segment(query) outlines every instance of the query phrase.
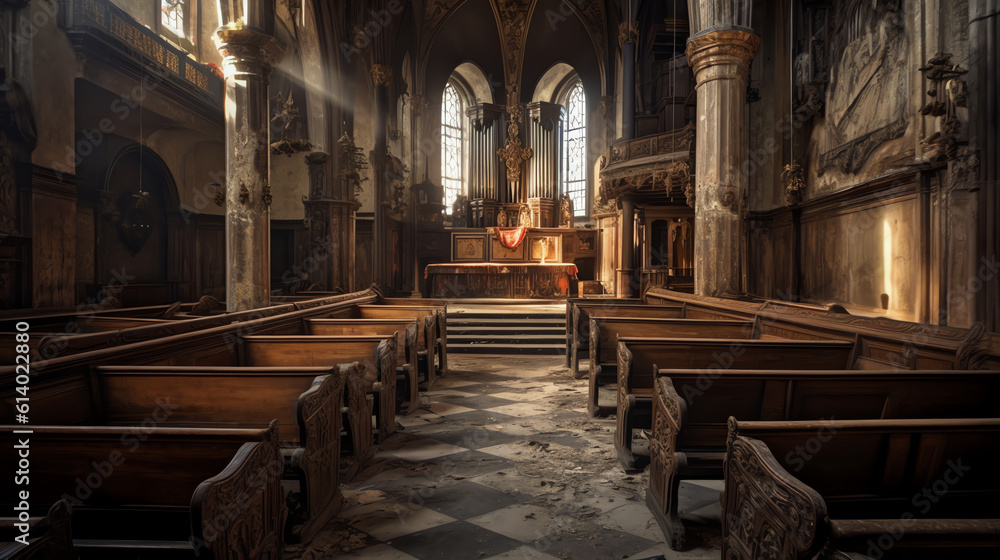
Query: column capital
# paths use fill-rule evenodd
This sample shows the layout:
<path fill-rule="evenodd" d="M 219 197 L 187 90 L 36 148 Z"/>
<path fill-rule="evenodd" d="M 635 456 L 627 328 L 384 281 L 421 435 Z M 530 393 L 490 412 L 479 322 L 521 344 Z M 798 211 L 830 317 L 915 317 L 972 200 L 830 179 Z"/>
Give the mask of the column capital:
<path fill-rule="evenodd" d="M 241 28 L 222 27 L 217 30 L 214 38 L 217 47 L 224 60 L 224 72 L 228 75 L 237 71 L 236 65 L 241 65 L 257 63 L 266 71 L 275 65 L 280 59 L 284 52 L 284 47 L 273 37 L 245 27 Z"/>
<path fill-rule="evenodd" d="M 393 74 L 392 69 L 389 67 L 378 63 L 372 65 L 371 69 L 371 73 L 373 80 L 375 86 L 387 86 L 392 82 Z"/>
<path fill-rule="evenodd" d="M 756 52 L 760 44 L 760 37 L 748 30 L 742 29 L 723 29 L 700 33 L 690 38 L 687 43 L 686 54 L 689 64 L 693 70 L 699 84 L 710 79 L 715 79 L 725 77 L 745 77 Z M 728 72 L 720 72 L 713 77 L 703 76 L 702 71 L 715 66 L 728 66 L 732 69 Z"/>
<path fill-rule="evenodd" d="M 634 19 L 628 21 L 624 21 L 619 24 L 619 44 L 623 46 L 624 44 L 631 43 L 633 44 L 638 42 L 639 34 L 637 23 Z"/>

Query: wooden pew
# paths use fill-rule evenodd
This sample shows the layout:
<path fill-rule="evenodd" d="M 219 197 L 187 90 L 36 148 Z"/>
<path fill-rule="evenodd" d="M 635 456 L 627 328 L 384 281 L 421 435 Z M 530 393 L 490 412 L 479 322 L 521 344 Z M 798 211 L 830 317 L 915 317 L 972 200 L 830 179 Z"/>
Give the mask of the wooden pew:
<path fill-rule="evenodd" d="M 43 331 L 32 322 L 31 332 L 33 337 L 44 332 L 51 333 L 40 342 L 37 356 L 33 358 L 32 363 L 44 360 L 49 361 L 86 352 L 103 350 L 146 341 L 154 341 L 150 348 L 158 348 L 155 341 L 188 333 L 196 333 L 229 326 L 233 330 L 244 332 L 250 330 L 263 333 L 290 328 L 301 332 L 301 322 L 304 317 L 312 316 L 321 317 L 339 313 L 348 313 L 359 303 L 368 303 L 376 301 L 376 294 L 372 289 L 337 296 L 232 313 L 216 314 L 205 310 L 206 315 L 194 317 L 183 311 L 195 312 L 202 304 L 184 304 L 171 321 L 164 321 L 114 330 L 85 333 L 75 314 L 60 316 L 65 320 L 56 327 Z M 83 321 L 113 313 L 108 311 L 82 317 Z"/>
<path fill-rule="evenodd" d="M 278 419 L 278 437 L 287 466 L 286 478 L 298 479 L 305 517 L 298 531 L 298 539 L 307 542 L 342 508 L 342 498 L 339 485 L 342 415 L 346 379 L 363 375 L 362 365 L 357 362 L 333 367 L 222 367 L 207 368 L 172 366 L 101 366 L 94 369 L 94 386 L 97 392 L 97 418 L 102 424 L 138 424 L 149 416 L 155 402 L 170 409 L 157 417 L 159 426 L 181 425 L 204 427 L 250 427 L 268 424 L 268 419 Z"/>
<path fill-rule="evenodd" d="M 814 422 L 744 422 L 731 419 L 725 464 L 725 488 L 722 498 L 722 557 L 733 560 L 754 558 L 809 559 L 819 554 L 824 558 L 879 558 L 997 558 L 1000 546 L 1000 467 L 1000 419 L 853 420 Z"/>
<path fill-rule="evenodd" d="M 409 319 L 306 319 L 307 334 L 326 336 L 360 336 L 375 335 L 384 336 L 397 335 L 397 368 L 404 375 L 406 382 L 402 411 L 406 414 L 414 412 L 420 405 L 418 386 L 417 325 L 417 321 Z M 400 394 L 400 387 L 397 386 L 397 398 Z"/>
<path fill-rule="evenodd" d="M 282 461 L 277 442 L 277 422 L 264 429 L 226 429 L 105 426 L 31 426 L 30 444 L 30 502 L 40 505 L 66 498 L 73 511 L 73 542 L 83 559 L 121 557 L 128 550 L 135 559 L 139 550 L 170 550 L 173 557 L 230 558 L 280 558 L 285 510 L 281 487 Z M 14 446 L 7 446 L 0 452 L 6 464 L 13 464 Z M 0 507 L 12 512 L 11 495 L 4 495 Z M 0 426 L 0 430 L 10 433 L 25 426 Z"/>
<path fill-rule="evenodd" d="M 840 305 L 813 305 L 770 300 L 745 301 L 687 294 L 653 287 L 644 294 L 645 300 L 669 305 L 685 305 L 687 318 L 706 318 L 735 315 L 745 318 L 756 318 L 761 324 L 762 340 L 772 335 L 788 339 L 807 338 L 821 338 L 857 341 L 857 357 L 878 363 L 880 368 L 899 367 L 910 369 L 967 369 L 1000 368 L 1000 346 L 992 345 L 986 340 L 992 337 L 979 322 L 967 328 L 922 324 L 877 317 L 862 317 L 849 315 Z"/>
<path fill-rule="evenodd" d="M 565 365 L 570 368 L 576 374 L 572 357 L 574 342 L 577 336 L 576 319 L 576 305 L 582 303 L 594 303 L 598 304 L 605 302 L 608 307 L 615 305 L 613 302 L 627 303 L 639 305 L 643 304 L 642 298 L 618 298 L 606 296 L 604 297 L 571 297 L 566 300 L 565 318 L 566 332 L 565 361 Z M 585 340 L 582 344 L 586 344 Z"/>
<path fill-rule="evenodd" d="M 80 333 L 93 333 L 119 330 L 129 328 L 161 324 L 170 322 L 174 319 L 154 318 L 124 317 L 119 316 L 94 316 L 86 320 L 79 318 L 77 323 L 80 327 Z"/>
<path fill-rule="evenodd" d="M 417 307 L 424 306 L 433 306 L 437 307 L 436 319 L 436 330 L 438 342 L 440 366 L 439 364 L 440 375 L 446 375 L 448 371 L 447 348 L 447 309 L 448 301 L 443 299 L 425 298 L 388 298 L 380 297 L 379 302 L 384 305 L 413 306 Z"/>
<path fill-rule="evenodd" d="M 77 560 L 77 554 L 72 542 L 71 519 L 68 503 L 64 500 L 59 500 L 52 506 L 44 517 L 31 517 L 26 524 L 17 518 L 0 518 L 0 558 L 7 560 Z M 24 536 L 23 528 L 27 529 L 28 546 L 14 539 Z"/>
<path fill-rule="evenodd" d="M 579 355 L 581 351 L 589 352 L 589 346 L 590 336 L 589 332 L 590 318 L 595 317 L 677 318 L 686 318 L 684 306 L 672 306 L 648 305 L 630 300 L 613 299 L 607 300 L 595 300 L 583 299 L 567 305 L 567 365 L 575 377 L 579 377 Z"/>
<path fill-rule="evenodd" d="M 664 319 L 625 317 L 601 317 L 592 312 L 589 329 L 590 340 L 589 347 L 589 389 L 588 412 L 590 416 L 603 415 L 604 410 L 599 403 L 599 390 L 602 385 L 617 385 L 618 338 L 623 337 L 687 338 L 720 338 L 743 339 L 755 338 L 754 322 L 750 321 L 722 320 Z"/>
<path fill-rule="evenodd" d="M 45 361 L 31 360 L 31 410 L 51 424 L 79 424 L 87 421 L 95 415 L 91 407 L 90 368 L 94 365 L 153 365 L 240 366 L 240 336 L 285 331 L 303 333 L 303 319 L 327 316 L 340 310 L 351 310 L 360 301 L 374 301 L 374 294 L 360 292 L 343 297 L 304 303 L 301 309 L 287 308 L 269 308 L 220 316 L 212 316 L 148 327 L 141 327 L 110 333 L 99 333 L 100 337 L 113 333 L 118 341 L 107 341 L 96 349 L 79 349 Z M 0 365 L 0 412 L 12 419 L 17 396 L 16 372 L 14 365 Z M 92 335 L 81 335 L 75 338 L 84 338 Z"/>
<path fill-rule="evenodd" d="M 636 456 L 630 451 L 634 428 L 651 428 L 651 416 L 654 375 L 657 364 L 673 369 L 702 369 L 713 375 L 730 368 L 772 370 L 795 369 L 852 369 L 855 344 L 844 341 L 773 341 L 755 340 L 646 338 L 628 337 L 618 339 L 618 389 L 615 445 L 622 465 L 627 470 L 637 469 Z"/>
<path fill-rule="evenodd" d="M 439 334 L 438 322 L 440 317 L 440 309 L 436 306 L 395 306 L 368 304 L 359 304 L 356 309 L 356 318 L 371 319 L 414 319 L 424 328 L 418 328 L 418 358 L 421 370 L 424 374 L 426 389 L 430 389 L 437 376 L 444 373 L 441 367 L 441 360 L 446 352 L 444 345 L 446 341 L 440 339 Z"/>
<path fill-rule="evenodd" d="M 395 413 L 396 343 L 397 337 L 371 336 L 341 337 L 323 336 L 253 335 L 241 338 L 244 366 L 316 366 L 327 367 L 346 362 L 359 361 L 367 366 L 365 377 L 348 378 L 345 390 L 348 402 L 350 435 L 356 461 L 345 477 L 351 478 L 374 456 L 371 415 L 376 415 L 380 442 L 395 432 Z M 368 403 L 367 394 L 372 394 L 378 399 L 374 407 Z"/>
<path fill-rule="evenodd" d="M 721 479 L 729 416 L 736 416 L 742 421 L 836 420 L 870 419 L 995 417 L 1000 415 L 1000 371 L 814 370 L 727 370 L 710 377 L 705 370 L 658 370 L 653 402 L 649 481 L 647 504 L 657 519 L 670 546 L 676 550 L 683 549 L 685 530 L 678 513 L 678 488 L 681 479 Z"/>

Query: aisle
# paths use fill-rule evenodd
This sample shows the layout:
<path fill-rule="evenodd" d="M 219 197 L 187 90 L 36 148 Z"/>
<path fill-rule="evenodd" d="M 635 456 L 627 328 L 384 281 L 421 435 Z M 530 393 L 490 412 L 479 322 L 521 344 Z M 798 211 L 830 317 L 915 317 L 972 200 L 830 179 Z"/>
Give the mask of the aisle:
<path fill-rule="evenodd" d="M 425 407 L 411 416 L 398 418 L 403 429 L 379 447 L 375 463 L 345 487 L 346 507 L 308 549 L 296 545 L 287 549 L 285 559 L 362 558 L 377 560 L 484 559 L 580 559 L 719 558 L 718 531 L 705 531 L 707 546 L 681 554 L 669 550 L 645 503 L 646 473 L 626 476 L 618 465 L 612 443 L 614 419 L 589 419 L 585 413 L 586 381 L 570 379 L 562 356 L 449 355 L 449 376 L 438 380 L 433 391 L 421 396 Z M 705 516 L 718 524 L 718 491 L 705 486 L 682 483 L 682 510 L 690 511 L 686 518 Z"/>

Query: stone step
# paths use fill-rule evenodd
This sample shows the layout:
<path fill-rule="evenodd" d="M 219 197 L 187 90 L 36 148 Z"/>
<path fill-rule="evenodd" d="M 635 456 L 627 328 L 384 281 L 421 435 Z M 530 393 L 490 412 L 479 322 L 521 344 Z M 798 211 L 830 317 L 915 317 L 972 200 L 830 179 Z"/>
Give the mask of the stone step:
<path fill-rule="evenodd" d="M 532 334 L 516 335 L 498 334 L 486 336 L 482 335 L 451 335 L 450 332 L 448 336 L 449 348 L 452 342 L 459 343 L 471 343 L 494 344 L 498 343 L 521 344 L 554 344 L 561 343 L 565 346 L 565 335 L 542 335 Z"/>
<path fill-rule="evenodd" d="M 553 311 L 551 307 L 534 310 L 527 305 L 514 309 L 498 305 L 494 308 L 486 308 L 481 305 L 471 309 L 455 310 L 449 308 L 448 319 L 448 351 L 456 353 L 500 354 L 561 354 L 565 352 L 565 311 Z"/>
<path fill-rule="evenodd" d="M 547 318 L 501 319 L 491 319 L 487 318 L 471 319 L 455 319 L 449 316 L 447 320 L 449 329 L 453 326 L 468 326 L 485 327 L 489 326 L 498 327 L 506 327 L 515 328 L 526 325 L 551 327 L 565 329 L 565 320 L 561 318 L 558 320 Z"/>
<path fill-rule="evenodd" d="M 490 354 L 551 354 L 555 355 L 563 353 L 565 349 L 565 344 L 535 344 L 531 345 L 525 344 L 485 344 L 481 343 L 473 344 L 453 344 L 449 339 L 448 349 L 449 353 L 467 353 Z"/>
<path fill-rule="evenodd" d="M 465 335 L 492 336 L 490 335 L 541 335 L 560 336 L 565 337 L 565 328 L 561 326 L 553 326 L 535 325 L 530 325 L 501 327 L 493 325 L 484 325 L 480 326 L 466 325 L 455 326 L 449 325 L 447 330 L 449 338 L 454 336 Z"/>
<path fill-rule="evenodd" d="M 460 322 L 474 320 L 506 321 L 541 320 L 559 321 L 565 323 L 565 313 L 535 313 L 525 312 L 511 313 L 489 312 L 474 312 L 466 313 L 448 313 L 448 322 L 455 321 Z"/>

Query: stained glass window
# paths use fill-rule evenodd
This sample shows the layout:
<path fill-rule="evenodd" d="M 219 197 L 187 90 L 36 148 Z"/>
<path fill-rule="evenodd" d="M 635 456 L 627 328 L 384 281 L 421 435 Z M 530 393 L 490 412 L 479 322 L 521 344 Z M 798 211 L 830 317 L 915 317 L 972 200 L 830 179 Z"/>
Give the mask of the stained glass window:
<path fill-rule="evenodd" d="M 565 104 L 567 110 L 563 139 L 564 168 L 563 179 L 563 193 L 568 194 L 573 202 L 575 216 L 587 216 L 587 169 L 586 146 L 586 102 L 584 90 L 582 83 L 578 81 L 570 90 L 567 96 Z"/>
<path fill-rule="evenodd" d="M 185 0 L 161 0 L 161 23 L 163 28 L 174 34 L 179 38 L 185 38 L 184 25 L 184 8 Z"/>
<path fill-rule="evenodd" d="M 449 83 L 446 87 L 443 94 L 441 119 L 442 123 L 442 180 L 444 189 L 446 212 L 450 215 L 452 211 L 452 206 L 458 195 L 463 193 L 463 171 L 462 102 L 456 89 Z"/>

